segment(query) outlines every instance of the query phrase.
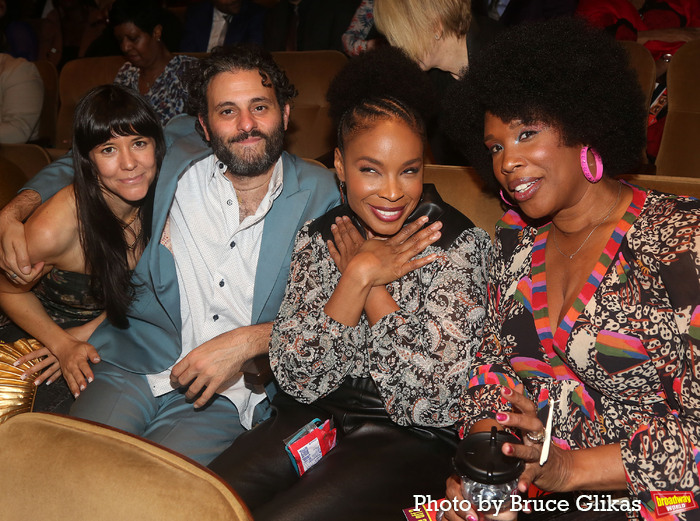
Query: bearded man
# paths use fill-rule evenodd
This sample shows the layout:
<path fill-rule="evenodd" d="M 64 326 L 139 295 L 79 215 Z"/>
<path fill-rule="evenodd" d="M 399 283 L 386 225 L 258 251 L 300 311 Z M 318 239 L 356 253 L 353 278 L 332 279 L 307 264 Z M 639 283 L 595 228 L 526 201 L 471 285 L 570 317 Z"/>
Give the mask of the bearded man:
<path fill-rule="evenodd" d="M 190 115 L 174 118 L 165 128 L 168 148 L 156 187 L 151 240 L 133 273 L 138 292 L 129 312 L 129 327 L 121 330 L 104 321 L 88 340 L 97 348 L 102 362 L 93 366 L 94 378 L 78 396 L 69 414 L 138 434 L 206 464 L 229 446 L 237 436 L 269 415 L 269 401 L 263 388 L 251 389 L 245 386 L 240 370 L 244 361 L 267 351 L 272 324 L 283 298 L 296 231 L 307 221 L 322 215 L 339 203 L 339 193 L 332 173 L 283 151 L 283 140 L 296 90 L 269 54 L 256 46 L 237 46 L 217 49 L 192 69 L 188 80 Z M 0 257 L 0 268 L 16 279 L 29 280 L 39 271 L 29 264 L 21 223 L 41 202 L 72 181 L 73 163 L 68 155 L 40 172 L 0 214 L 0 240 L 5 247 Z"/>

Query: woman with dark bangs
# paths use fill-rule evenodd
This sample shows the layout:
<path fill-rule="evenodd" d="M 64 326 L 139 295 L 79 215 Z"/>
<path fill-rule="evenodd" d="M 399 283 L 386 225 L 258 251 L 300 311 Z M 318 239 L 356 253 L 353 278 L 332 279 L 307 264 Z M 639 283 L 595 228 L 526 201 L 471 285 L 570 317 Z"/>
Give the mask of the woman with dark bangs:
<path fill-rule="evenodd" d="M 152 107 L 134 91 L 115 85 L 103 85 L 89 91 L 75 109 L 72 152 L 76 174 L 74 184 L 67 186 L 38 208 L 25 223 L 28 250 L 33 263 L 43 262 L 42 274 L 29 284 L 17 284 L 20 279 L 9 280 L 0 276 L 0 306 L 7 316 L 0 315 L 0 340 L 11 342 L 31 335 L 46 347 L 18 359 L 14 366 L 33 360 L 38 362 L 21 376 L 24 380 L 35 374 L 34 385 L 53 383 L 62 373 L 72 395 L 76 397 L 94 377 L 89 364 L 101 361 L 95 348 L 86 341 L 104 318 L 121 327 L 127 327 L 126 312 L 135 290 L 131 282 L 131 273 L 149 239 L 155 182 L 165 150 L 162 128 Z"/>

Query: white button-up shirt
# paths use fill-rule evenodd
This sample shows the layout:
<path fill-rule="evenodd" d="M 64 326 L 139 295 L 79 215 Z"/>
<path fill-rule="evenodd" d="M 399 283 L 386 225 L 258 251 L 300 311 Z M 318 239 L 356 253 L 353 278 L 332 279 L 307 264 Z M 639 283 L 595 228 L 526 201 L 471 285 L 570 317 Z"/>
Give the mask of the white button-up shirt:
<path fill-rule="evenodd" d="M 282 191 L 283 171 L 281 158 L 275 165 L 267 191 L 254 215 L 248 216 L 240 223 L 238 198 L 232 183 L 225 175 L 227 167 L 211 155 L 191 166 L 180 178 L 169 216 L 170 241 L 175 263 L 179 287 L 182 324 L 182 351 L 179 361 L 195 348 L 218 335 L 252 323 L 252 312 L 255 278 L 263 231 L 264 219 L 275 199 Z M 243 377 L 240 373 L 233 385 L 222 393 L 237 406 L 243 427 L 250 428 L 255 405 L 265 398 L 264 392 L 253 392 L 244 385 Z M 173 390 L 170 380 L 171 368 L 161 373 L 147 376 L 155 397 Z"/>

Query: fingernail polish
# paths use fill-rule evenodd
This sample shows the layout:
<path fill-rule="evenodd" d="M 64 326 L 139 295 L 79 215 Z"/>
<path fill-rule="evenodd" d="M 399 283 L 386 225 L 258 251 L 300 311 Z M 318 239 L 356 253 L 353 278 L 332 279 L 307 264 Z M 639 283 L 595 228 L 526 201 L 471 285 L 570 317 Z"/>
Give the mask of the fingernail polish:
<path fill-rule="evenodd" d="M 16 361 L 12 364 L 14 367 L 18 367 L 20 365 L 19 362 L 20 361 Z"/>
<path fill-rule="evenodd" d="M 500 412 L 496 414 L 496 420 L 499 422 L 503 422 L 508 420 L 508 415 L 505 413 L 500 413 Z"/>
<path fill-rule="evenodd" d="M 85 386 L 86 385 L 82 384 L 80 386 L 80 391 L 84 391 L 85 390 Z"/>
<path fill-rule="evenodd" d="M 24 381 L 25 379 L 26 381 L 27 376 L 26 374 L 22 374 L 20 377 L 20 379 Z"/>
<path fill-rule="evenodd" d="M 92 383 L 93 379 L 94 378 L 90 377 L 88 379 L 88 383 Z"/>
<path fill-rule="evenodd" d="M 470 515 L 467 517 L 468 521 L 478 521 L 478 519 L 472 515 Z"/>
<path fill-rule="evenodd" d="M 512 395 L 513 390 L 508 387 L 504 387 L 502 390 L 502 392 L 505 396 L 509 396 Z"/>

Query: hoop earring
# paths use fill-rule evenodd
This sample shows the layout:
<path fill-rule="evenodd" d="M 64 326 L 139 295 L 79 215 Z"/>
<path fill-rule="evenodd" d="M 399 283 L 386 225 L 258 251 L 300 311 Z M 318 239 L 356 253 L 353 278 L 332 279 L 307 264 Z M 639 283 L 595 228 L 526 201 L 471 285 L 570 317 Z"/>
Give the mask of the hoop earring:
<path fill-rule="evenodd" d="M 603 164 L 602 159 L 598 153 L 592 148 L 586 146 L 581 149 L 580 156 L 580 162 L 583 173 L 587 180 L 592 183 L 596 183 L 601 180 L 603 173 Z M 587 153 L 590 150 L 595 160 L 596 170 L 595 177 L 591 172 L 588 164 Z"/>
<path fill-rule="evenodd" d="M 515 207 L 516 206 L 505 197 L 503 192 L 501 188 L 499 191 L 499 192 L 501 200 L 508 206 L 513 207 Z"/>
<path fill-rule="evenodd" d="M 345 183 L 341 181 L 339 183 L 340 194 L 341 202 L 343 205 L 346 204 L 345 191 Z"/>

